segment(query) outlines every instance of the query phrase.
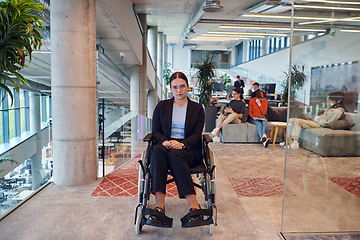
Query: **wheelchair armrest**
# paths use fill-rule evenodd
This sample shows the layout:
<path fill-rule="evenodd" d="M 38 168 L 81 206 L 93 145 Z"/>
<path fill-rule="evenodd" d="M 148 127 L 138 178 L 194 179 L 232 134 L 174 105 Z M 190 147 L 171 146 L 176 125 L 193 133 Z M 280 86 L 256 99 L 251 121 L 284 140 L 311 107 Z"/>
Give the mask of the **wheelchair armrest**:
<path fill-rule="evenodd" d="M 203 137 L 206 143 L 213 142 L 213 139 L 209 136 L 211 135 L 205 134 L 203 134 Z"/>
<path fill-rule="evenodd" d="M 144 142 L 150 142 L 152 137 L 152 134 L 150 133 L 146 135 L 143 139 Z"/>

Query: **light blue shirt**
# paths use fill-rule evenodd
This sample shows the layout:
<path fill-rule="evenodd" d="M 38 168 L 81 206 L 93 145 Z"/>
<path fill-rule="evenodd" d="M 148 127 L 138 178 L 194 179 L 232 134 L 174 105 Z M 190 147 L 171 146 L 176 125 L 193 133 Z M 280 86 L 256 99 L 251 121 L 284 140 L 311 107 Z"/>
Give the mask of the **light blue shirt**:
<path fill-rule="evenodd" d="M 185 137 L 185 121 L 186 117 L 187 105 L 183 107 L 178 107 L 174 105 L 173 104 L 172 119 L 171 138 L 176 139 L 184 139 Z"/>

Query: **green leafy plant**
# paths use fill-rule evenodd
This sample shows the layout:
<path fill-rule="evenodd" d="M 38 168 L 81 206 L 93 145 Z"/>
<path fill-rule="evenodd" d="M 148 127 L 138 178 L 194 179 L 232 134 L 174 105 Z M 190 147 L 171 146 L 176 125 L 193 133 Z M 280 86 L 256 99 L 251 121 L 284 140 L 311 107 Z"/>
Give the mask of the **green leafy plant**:
<path fill-rule="evenodd" d="M 23 67 L 28 67 L 25 63 L 26 58 L 28 57 L 30 63 L 32 51 L 40 48 L 42 44 L 42 38 L 40 31 L 40 27 L 45 28 L 41 17 L 32 14 L 30 10 L 35 11 L 43 15 L 40 9 L 45 9 L 46 7 L 32 0 L 8 0 L 4 2 L 0 2 L 0 92 L 4 93 L 1 102 L 6 96 L 6 91 L 10 96 L 13 102 L 13 95 L 11 90 L 6 84 L 7 81 L 11 81 L 14 85 L 17 92 L 19 92 L 19 86 L 18 81 L 8 75 L 13 74 L 19 81 L 20 85 L 24 84 L 28 85 L 27 81 L 19 72 Z"/>
<path fill-rule="evenodd" d="M 290 96 L 290 100 L 291 102 L 295 101 L 296 91 L 303 87 L 304 83 L 307 81 L 307 77 L 305 73 L 306 66 L 300 62 L 297 62 L 292 64 L 291 69 L 291 77 Z M 283 102 L 287 103 L 288 101 L 288 89 L 290 78 L 290 76 L 288 72 L 282 71 L 285 75 L 284 81 L 283 82 L 281 86 L 282 86 L 283 90 L 283 96 L 282 98 Z"/>
<path fill-rule="evenodd" d="M 165 82 L 166 85 L 170 85 L 170 84 L 171 69 L 170 68 L 171 64 L 170 62 L 166 62 L 164 63 L 163 72 L 163 78 Z"/>
<path fill-rule="evenodd" d="M 4 162 L 10 162 L 12 164 L 20 165 L 19 164 L 17 161 L 10 159 L 7 157 L 5 158 L 1 158 L 0 160 L 0 164 Z M 1 169 L 0 172 L 0 173 L 4 171 L 5 171 L 5 169 Z"/>
<path fill-rule="evenodd" d="M 224 85 L 224 90 L 227 90 L 228 89 L 228 85 L 226 84 L 231 83 L 231 79 L 229 75 L 225 73 L 225 74 L 220 77 L 221 83 L 225 84 Z"/>
<path fill-rule="evenodd" d="M 211 81 L 215 76 L 214 70 L 216 67 L 214 63 L 213 62 L 214 55 L 207 54 L 201 61 L 200 63 L 196 62 L 195 68 L 199 69 L 198 70 L 195 76 L 197 77 L 199 82 L 200 94 L 199 96 L 201 104 L 205 106 L 210 106 L 210 97 L 212 93 L 213 89 L 213 82 Z"/>

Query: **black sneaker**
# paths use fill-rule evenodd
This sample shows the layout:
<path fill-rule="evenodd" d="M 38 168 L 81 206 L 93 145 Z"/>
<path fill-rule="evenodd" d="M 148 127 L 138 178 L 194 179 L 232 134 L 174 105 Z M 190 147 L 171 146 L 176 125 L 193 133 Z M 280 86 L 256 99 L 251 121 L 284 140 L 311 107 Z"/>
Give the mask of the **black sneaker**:
<path fill-rule="evenodd" d="M 263 143 L 264 147 L 268 147 L 269 144 L 271 140 L 270 138 L 267 138 L 265 142 Z"/>
<path fill-rule="evenodd" d="M 262 143 L 263 143 L 268 139 L 264 136 L 263 136 L 260 141 Z"/>

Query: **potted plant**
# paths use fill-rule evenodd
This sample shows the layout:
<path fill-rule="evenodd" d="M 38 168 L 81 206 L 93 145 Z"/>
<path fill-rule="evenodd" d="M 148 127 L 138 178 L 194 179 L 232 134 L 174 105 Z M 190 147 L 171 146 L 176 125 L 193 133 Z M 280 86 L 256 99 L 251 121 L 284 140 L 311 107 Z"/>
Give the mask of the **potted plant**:
<path fill-rule="evenodd" d="M 4 92 L 2 101 L 6 97 L 6 93 L 8 93 L 13 101 L 13 95 L 11 89 L 5 85 L 7 81 L 12 81 L 16 91 L 19 92 L 19 80 L 20 85 L 24 84 L 28 85 L 27 80 L 18 72 L 24 67 L 28 67 L 25 64 L 26 57 L 31 63 L 31 55 L 33 50 L 40 49 L 42 42 L 42 37 L 40 32 L 40 28 L 46 28 L 42 21 L 41 17 L 32 14 L 30 10 L 35 11 L 42 15 L 41 9 L 47 8 L 46 7 L 32 0 L 7 0 L 0 3 L 0 85 L 0 92 Z M 17 77 L 18 81 L 10 77 L 9 74 L 15 75 Z"/>
<path fill-rule="evenodd" d="M 220 77 L 221 83 L 225 84 L 224 85 L 224 90 L 227 91 L 228 87 L 227 83 L 228 84 L 231 83 L 231 79 L 229 75 L 225 73 L 225 74 Z"/>
<path fill-rule="evenodd" d="M 304 84 L 307 80 L 307 75 L 306 77 L 305 70 L 306 66 L 300 62 L 297 62 L 292 64 L 291 69 L 291 76 L 290 97 L 290 103 L 295 101 L 296 91 L 303 87 Z M 282 100 L 284 103 L 288 103 L 288 94 L 289 94 L 288 90 L 289 85 L 290 77 L 289 73 L 284 71 L 285 77 L 285 78 L 281 86 L 282 86 L 283 90 L 283 95 Z"/>
<path fill-rule="evenodd" d="M 214 55 L 207 54 L 201 61 L 196 63 L 195 68 L 197 68 L 197 72 L 195 76 L 198 78 L 200 92 L 199 97 L 200 102 L 205 108 L 205 131 L 208 132 L 215 128 L 217 109 L 216 107 L 210 107 L 210 101 L 211 95 L 213 91 L 213 82 L 212 80 L 215 76 L 214 70 L 216 67 L 213 61 Z"/>
<path fill-rule="evenodd" d="M 171 63 L 169 62 L 165 62 L 163 68 L 163 77 L 166 87 L 165 86 L 166 94 L 166 98 L 168 98 L 168 91 L 167 86 L 171 85 L 170 84 L 171 68 L 170 70 Z"/>

